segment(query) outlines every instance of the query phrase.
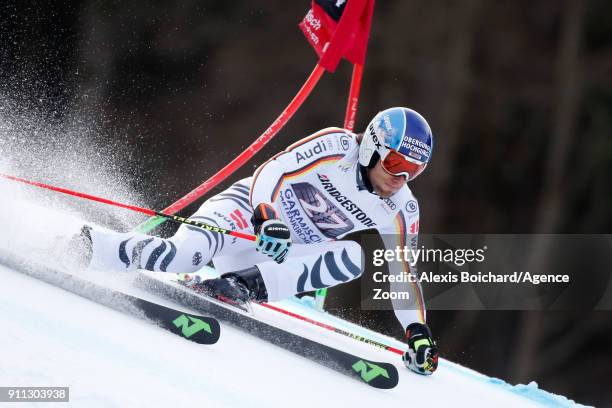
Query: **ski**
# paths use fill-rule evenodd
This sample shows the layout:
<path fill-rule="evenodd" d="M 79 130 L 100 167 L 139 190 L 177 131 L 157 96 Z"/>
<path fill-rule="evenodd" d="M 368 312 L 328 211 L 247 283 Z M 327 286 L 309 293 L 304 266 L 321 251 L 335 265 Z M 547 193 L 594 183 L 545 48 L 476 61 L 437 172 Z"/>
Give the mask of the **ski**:
<path fill-rule="evenodd" d="M 151 322 L 187 340 L 200 344 L 213 344 L 217 342 L 220 336 L 220 325 L 217 319 L 210 317 L 188 313 L 115 290 L 107 288 L 80 278 L 74 275 L 11 256 L 5 256 L 0 252 L 0 264 L 43 281 L 113 309 Z"/>
<path fill-rule="evenodd" d="M 399 375 L 396 367 L 390 363 L 369 360 L 287 331 L 258 320 L 248 311 L 244 310 L 240 305 L 233 305 L 197 292 L 178 282 L 165 282 L 154 277 L 147 271 L 140 271 L 135 282 L 138 286 L 153 293 L 166 297 L 186 307 L 207 315 L 213 316 L 238 328 L 284 349 L 321 364 L 343 374 L 379 389 L 390 389 L 395 387 L 399 380 Z"/>
<path fill-rule="evenodd" d="M 217 319 L 210 317 L 187 313 L 130 295 L 118 291 L 125 300 L 130 302 L 150 320 L 156 323 L 161 327 L 177 335 L 195 343 L 208 345 L 216 343 L 220 336 L 220 325 Z"/>

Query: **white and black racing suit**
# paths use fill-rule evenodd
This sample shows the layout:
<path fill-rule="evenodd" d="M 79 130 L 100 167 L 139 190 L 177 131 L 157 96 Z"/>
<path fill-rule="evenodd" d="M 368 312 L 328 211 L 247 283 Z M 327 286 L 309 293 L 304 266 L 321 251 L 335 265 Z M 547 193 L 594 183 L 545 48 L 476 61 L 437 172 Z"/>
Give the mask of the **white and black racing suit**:
<path fill-rule="evenodd" d="M 260 166 L 253 176 L 236 182 L 226 190 L 207 201 L 189 218 L 228 229 L 254 233 L 251 219 L 253 208 L 262 203 L 270 204 L 291 230 L 293 245 L 285 262 L 278 264 L 256 251 L 252 242 L 183 224 L 172 238 L 166 239 L 135 233 L 120 233 L 98 229 L 92 229 L 93 251 L 91 267 L 101 269 L 128 269 L 138 267 L 154 271 L 192 272 L 211 261 L 220 272 L 236 271 L 256 265 L 262 275 L 270 301 L 276 301 L 301 292 L 337 285 L 359 277 L 364 269 L 366 261 L 359 240 L 344 238 L 357 232 L 369 230 L 378 232 L 387 248 L 416 247 L 419 222 L 419 204 L 406 184 L 392 197 L 383 199 L 372 192 L 364 170 L 358 163 L 359 145 L 355 134 L 341 128 L 326 128 L 295 143 Z M 419 283 L 392 283 L 391 290 L 410 293 L 410 300 L 394 301 L 395 313 L 404 328 L 414 322 L 425 323 L 425 312 L 421 288 Z M 389 274 L 411 273 L 408 263 L 389 263 Z"/>

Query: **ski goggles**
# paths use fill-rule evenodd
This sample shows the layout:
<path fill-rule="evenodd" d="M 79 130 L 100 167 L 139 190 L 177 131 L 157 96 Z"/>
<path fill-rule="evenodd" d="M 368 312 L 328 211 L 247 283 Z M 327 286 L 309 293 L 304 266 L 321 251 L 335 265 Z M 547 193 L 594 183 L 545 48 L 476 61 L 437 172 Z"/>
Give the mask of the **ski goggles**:
<path fill-rule="evenodd" d="M 405 176 L 407 181 L 411 180 L 420 174 L 426 166 L 426 163 L 415 163 L 408 160 L 405 156 L 390 148 L 381 161 L 382 168 L 389 174 L 395 176 Z"/>

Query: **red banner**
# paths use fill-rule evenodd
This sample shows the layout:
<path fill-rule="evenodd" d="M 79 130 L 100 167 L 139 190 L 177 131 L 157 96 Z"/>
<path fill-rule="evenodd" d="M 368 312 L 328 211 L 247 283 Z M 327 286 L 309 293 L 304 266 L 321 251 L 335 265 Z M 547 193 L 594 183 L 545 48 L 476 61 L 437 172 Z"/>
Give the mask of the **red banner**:
<path fill-rule="evenodd" d="M 334 72 L 341 58 L 347 59 L 350 63 L 364 65 L 375 0 L 313 0 L 311 8 L 308 12 L 299 26 L 309 42 L 313 47 L 320 59 L 319 64 L 329 72 Z"/>

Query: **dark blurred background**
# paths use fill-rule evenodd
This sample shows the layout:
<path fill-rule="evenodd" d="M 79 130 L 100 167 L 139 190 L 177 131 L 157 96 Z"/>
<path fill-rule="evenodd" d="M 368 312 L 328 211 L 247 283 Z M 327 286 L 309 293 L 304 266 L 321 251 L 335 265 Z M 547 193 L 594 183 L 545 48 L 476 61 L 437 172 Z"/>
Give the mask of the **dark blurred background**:
<path fill-rule="evenodd" d="M 612 108 L 612 3 L 605 0 L 464 0 L 460 1 L 380 0 L 376 4 L 356 128 L 360 131 L 378 110 L 397 105 L 412 107 L 428 118 L 437 140 L 431 166 L 411 186 L 421 205 L 421 233 L 611 233 Z M 309 1 L 119 1 L 85 0 L 81 1 L 3 2 L 0 8 L 0 93 L 15 109 L 38 115 L 53 124 L 88 117 L 106 130 L 93 136 L 123 145 L 137 171 L 124 177 L 152 208 L 164 208 L 209 177 L 260 135 L 293 97 L 314 66 L 316 58 L 297 26 L 309 7 Z M 514 383 L 536 380 L 542 388 L 588 404 L 612 406 L 609 384 L 612 374 L 612 314 L 608 312 L 482 312 L 432 311 L 427 317 L 445 358 Z M 334 75 L 325 75 L 307 102 L 270 144 L 230 180 L 247 176 L 269 156 L 323 126 L 342 126 L 351 70 L 345 61 Z M 391 313 L 345 315 L 397 336 L 401 331 Z M 341 313 L 360 300 L 346 289 L 330 293 L 329 309 Z M 181 212 L 189 215 L 201 201 Z M 157 233 L 172 234 L 168 226 Z"/>

